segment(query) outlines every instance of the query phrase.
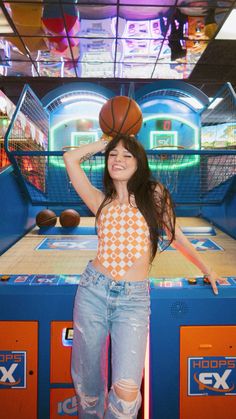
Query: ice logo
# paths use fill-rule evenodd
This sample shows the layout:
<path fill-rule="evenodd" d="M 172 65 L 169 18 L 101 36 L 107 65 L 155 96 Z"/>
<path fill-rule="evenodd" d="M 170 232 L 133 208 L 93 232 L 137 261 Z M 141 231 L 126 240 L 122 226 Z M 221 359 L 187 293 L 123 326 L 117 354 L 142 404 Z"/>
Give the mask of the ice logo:
<path fill-rule="evenodd" d="M 77 411 L 77 401 L 76 396 L 74 396 L 63 400 L 63 401 L 58 403 L 58 411 L 57 409 L 58 415 L 64 416 L 62 415 L 77 416 L 78 412 Z"/>

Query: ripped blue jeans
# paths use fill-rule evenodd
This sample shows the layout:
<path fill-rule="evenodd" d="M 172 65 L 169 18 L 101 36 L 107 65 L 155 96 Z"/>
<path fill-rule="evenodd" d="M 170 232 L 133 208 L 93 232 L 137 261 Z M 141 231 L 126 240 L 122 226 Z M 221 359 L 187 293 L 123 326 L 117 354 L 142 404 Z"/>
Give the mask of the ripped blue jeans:
<path fill-rule="evenodd" d="M 115 281 L 96 270 L 90 261 L 81 277 L 76 295 L 74 307 L 74 330 L 72 354 L 72 376 L 78 400 L 78 414 L 80 419 L 103 418 L 109 419 L 120 418 L 136 418 L 141 404 L 141 396 L 140 389 L 145 358 L 147 338 L 149 326 L 150 304 L 148 280 L 135 282 Z M 112 353 L 111 354 L 112 384 L 109 393 L 107 387 L 107 378 L 108 338 L 110 334 Z M 122 391 L 133 396 L 128 401 L 119 396 Z"/>

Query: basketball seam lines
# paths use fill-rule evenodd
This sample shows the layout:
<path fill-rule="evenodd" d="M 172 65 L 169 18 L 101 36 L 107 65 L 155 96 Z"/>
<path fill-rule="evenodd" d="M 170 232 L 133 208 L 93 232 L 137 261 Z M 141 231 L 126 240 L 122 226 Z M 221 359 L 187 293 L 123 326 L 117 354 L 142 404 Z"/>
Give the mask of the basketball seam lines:
<path fill-rule="evenodd" d="M 113 105 L 114 100 L 112 97 L 111 106 L 111 110 L 113 122 L 112 130 L 109 132 L 116 131 L 114 128 L 115 124 L 115 119 Z"/>
<path fill-rule="evenodd" d="M 140 119 L 142 119 L 142 115 L 140 115 L 139 119 L 131 126 L 130 126 L 126 132 L 127 135 L 128 133 L 133 127 L 139 123 Z"/>
<path fill-rule="evenodd" d="M 121 125 L 119 128 L 119 132 L 120 132 L 125 122 L 128 115 L 131 104 L 131 99 L 129 99 L 129 103 L 124 117 Z M 126 135 L 129 129 L 125 132 Z M 112 107 L 113 109 L 113 106 Z"/>
<path fill-rule="evenodd" d="M 105 126 L 106 124 L 106 126 L 109 130 L 109 132 L 106 132 L 107 135 L 111 133 L 114 129 L 111 129 L 110 127 L 106 122 L 100 114 L 100 118 L 104 124 Z M 113 119 L 114 121 L 114 118 Z M 114 122 L 113 123 L 114 125 Z"/>

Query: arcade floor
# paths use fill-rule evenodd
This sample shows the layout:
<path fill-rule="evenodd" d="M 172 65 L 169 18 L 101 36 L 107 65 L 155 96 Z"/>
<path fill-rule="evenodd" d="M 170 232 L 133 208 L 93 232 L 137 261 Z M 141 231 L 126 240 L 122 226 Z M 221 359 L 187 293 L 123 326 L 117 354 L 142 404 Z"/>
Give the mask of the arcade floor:
<path fill-rule="evenodd" d="M 39 234 L 39 229 L 36 227 L 26 235 L 0 257 L 0 274 L 50 274 L 80 274 L 83 270 L 89 260 L 94 258 L 96 250 L 82 250 L 74 249 L 66 250 L 48 249 L 38 250 L 36 249 L 45 238 L 53 236 Z M 216 235 L 202 235 L 189 236 L 190 241 L 192 237 L 199 239 L 209 239 L 220 248 L 216 250 L 208 249 L 201 251 L 202 258 L 221 276 L 235 276 L 235 271 L 236 249 L 235 240 L 220 230 L 214 227 Z M 201 276 L 199 270 L 192 264 L 179 252 L 175 250 L 173 251 L 165 251 L 155 257 L 150 272 L 150 277 L 158 278 L 163 277 L 169 278 L 178 277 L 188 277 Z M 199 218 L 178 218 L 177 221 L 181 227 L 212 227 L 206 220 Z M 81 219 L 80 226 L 94 226 L 94 217 L 85 217 Z M 56 240 L 67 237 L 69 241 L 72 236 L 61 236 L 57 234 Z"/>

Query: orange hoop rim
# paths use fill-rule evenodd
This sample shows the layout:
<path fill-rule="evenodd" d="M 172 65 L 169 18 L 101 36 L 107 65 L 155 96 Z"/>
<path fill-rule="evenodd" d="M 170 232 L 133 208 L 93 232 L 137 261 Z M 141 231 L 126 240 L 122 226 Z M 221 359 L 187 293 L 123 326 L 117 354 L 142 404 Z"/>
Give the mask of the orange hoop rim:
<path fill-rule="evenodd" d="M 176 148 L 174 149 L 185 149 L 185 147 L 180 145 L 165 145 L 161 146 L 156 146 L 152 148 L 152 150 L 159 149 L 159 150 L 171 148 L 170 149 Z"/>

